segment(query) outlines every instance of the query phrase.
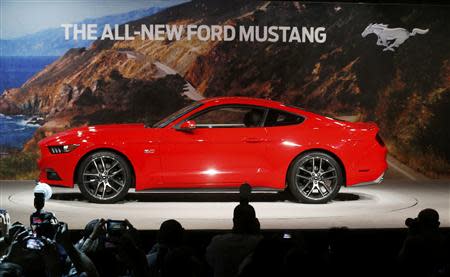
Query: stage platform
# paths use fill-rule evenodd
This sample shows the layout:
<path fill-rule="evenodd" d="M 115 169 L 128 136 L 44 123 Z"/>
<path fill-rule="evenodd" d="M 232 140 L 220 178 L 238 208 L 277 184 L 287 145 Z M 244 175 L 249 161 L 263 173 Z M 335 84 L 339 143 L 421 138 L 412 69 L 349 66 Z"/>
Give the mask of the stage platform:
<path fill-rule="evenodd" d="M 414 217 L 422 209 L 432 207 L 440 213 L 442 227 L 450 227 L 450 180 L 413 180 L 394 170 L 388 172 L 385 182 L 377 185 L 349 188 L 342 188 L 336 200 L 326 204 L 314 205 L 297 203 L 284 195 L 276 193 L 253 193 L 251 203 L 255 208 L 263 229 L 319 229 L 340 226 L 347 226 L 351 228 L 403 228 L 406 217 Z M 231 228 L 233 208 L 237 205 L 238 195 L 230 193 L 174 193 L 130 192 L 125 200 L 116 204 L 95 204 L 85 201 L 77 189 L 54 188 L 54 195 L 46 204 L 45 210 L 54 212 L 59 220 L 67 222 L 71 229 L 82 229 L 88 221 L 95 218 L 128 219 L 138 228 L 144 230 L 158 229 L 162 221 L 173 218 L 179 220 L 186 229 L 205 229 L 214 230 Z M 29 216 L 33 211 L 33 181 L 0 181 L 0 207 L 7 209 L 13 221 L 29 222 Z"/>

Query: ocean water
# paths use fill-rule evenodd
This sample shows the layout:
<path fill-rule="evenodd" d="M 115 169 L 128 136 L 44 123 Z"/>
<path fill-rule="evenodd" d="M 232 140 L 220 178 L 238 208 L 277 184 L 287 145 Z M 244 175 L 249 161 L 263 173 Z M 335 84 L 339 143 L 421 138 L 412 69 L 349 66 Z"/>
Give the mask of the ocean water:
<path fill-rule="evenodd" d="M 50 57 L 22 57 L 0 56 L 0 95 L 6 89 L 19 87 L 35 74 L 57 59 L 59 57 L 48 56 Z"/>
<path fill-rule="evenodd" d="M 27 122 L 29 118 L 25 116 L 21 115 L 8 116 L 6 115 L 0 114 L 0 146 L 5 146 L 9 148 L 16 148 L 21 149 L 26 142 L 32 137 L 34 132 L 40 125 L 34 124 L 28 124 Z"/>
<path fill-rule="evenodd" d="M 35 74 L 57 59 L 59 57 L 10 57 L 0 56 L 0 94 L 2 94 L 5 89 L 19 87 Z M 35 124 L 27 124 L 28 117 L 21 115 L 7 116 L 0 113 L 0 146 L 5 147 L 21 149 L 26 142 L 33 136 L 34 132 L 39 126 Z"/>

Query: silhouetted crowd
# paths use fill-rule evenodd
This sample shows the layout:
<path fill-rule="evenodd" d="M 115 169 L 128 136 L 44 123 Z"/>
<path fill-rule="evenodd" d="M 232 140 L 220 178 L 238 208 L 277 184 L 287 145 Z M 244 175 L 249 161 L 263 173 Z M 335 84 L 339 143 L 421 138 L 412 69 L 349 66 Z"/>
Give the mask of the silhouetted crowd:
<path fill-rule="evenodd" d="M 17 222 L 9 225 L 7 211 L 1 211 L 2 225 L 0 276 L 178 276 L 203 276 L 226 277 L 237 276 L 241 277 L 254 276 L 416 276 L 427 277 L 450 276 L 450 266 L 448 241 L 439 228 L 439 214 L 433 209 L 422 210 L 415 219 L 409 218 L 405 223 L 408 228 L 403 244 L 396 254 L 397 258 L 389 265 L 382 258 L 383 253 L 371 253 L 371 249 L 366 249 L 351 244 L 351 231 L 346 227 L 329 229 L 326 251 L 319 251 L 301 235 L 301 231 L 294 234 L 283 232 L 263 236 L 255 210 L 243 197 L 233 212 L 233 230 L 213 236 L 206 248 L 202 245 L 194 246 L 186 241 L 186 231 L 179 222 L 173 219 L 164 221 L 161 225 L 154 245 L 145 245 L 141 239 L 142 234 L 127 220 L 112 220 L 96 219 L 89 222 L 81 233 L 81 238 L 75 242 L 70 236 L 67 224 L 61 222 L 51 213 L 39 209 L 31 215 L 29 227 Z"/>

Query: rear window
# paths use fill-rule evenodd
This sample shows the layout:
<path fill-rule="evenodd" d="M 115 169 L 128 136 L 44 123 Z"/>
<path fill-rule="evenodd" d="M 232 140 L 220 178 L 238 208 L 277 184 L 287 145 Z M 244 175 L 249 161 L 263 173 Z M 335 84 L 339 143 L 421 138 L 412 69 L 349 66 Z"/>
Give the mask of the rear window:
<path fill-rule="evenodd" d="M 295 125 L 303 122 L 305 120 L 302 116 L 282 111 L 278 110 L 270 109 L 267 115 L 265 123 L 265 126 L 268 127 L 282 126 Z"/>

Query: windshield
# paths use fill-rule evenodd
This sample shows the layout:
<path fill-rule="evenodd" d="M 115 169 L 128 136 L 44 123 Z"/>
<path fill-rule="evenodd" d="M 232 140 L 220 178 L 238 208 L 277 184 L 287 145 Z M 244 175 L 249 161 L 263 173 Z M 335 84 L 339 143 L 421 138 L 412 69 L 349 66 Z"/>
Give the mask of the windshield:
<path fill-rule="evenodd" d="M 170 115 L 166 117 L 152 125 L 153 128 L 162 128 L 168 125 L 175 120 L 190 112 L 204 104 L 201 102 L 194 102 L 194 103 L 181 109 Z"/>

